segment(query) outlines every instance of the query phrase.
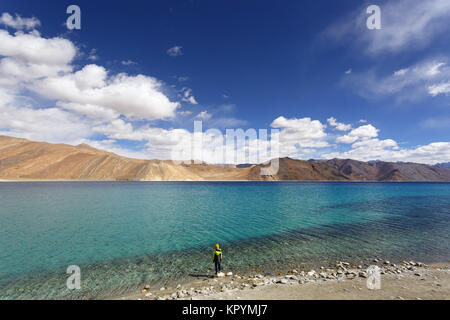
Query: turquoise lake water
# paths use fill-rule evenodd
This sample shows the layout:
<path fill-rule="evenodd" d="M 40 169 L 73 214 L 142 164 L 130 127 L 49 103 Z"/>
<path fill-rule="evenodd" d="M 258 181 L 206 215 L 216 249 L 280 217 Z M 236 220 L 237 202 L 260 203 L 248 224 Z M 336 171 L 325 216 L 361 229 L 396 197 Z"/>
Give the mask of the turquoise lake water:
<path fill-rule="evenodd" d="M 224 253 L 225 271 L 244 272 L 258 268 L 263 272 L 271 272 L 288 266 L 305 267 L 325 265 L 340 260 L 357 262 L 376 257 L 399 261 L 406 259 L 427 262 L 448 261 L 450 256 L 450 184 L 436 183 L 240 182 L 21 182 L 17 183 L 0 183 L 0 299 L 99 298 L 133 292 L 145 284 L 170 284 L 176 281 L 187 281 L 199 275 L 212 274 L 211 252 L 214 243 L 220 243 Z M 66 287 L 66 267 L 77 264 L 81 269 L 81 290 L 70 291 Z"/>

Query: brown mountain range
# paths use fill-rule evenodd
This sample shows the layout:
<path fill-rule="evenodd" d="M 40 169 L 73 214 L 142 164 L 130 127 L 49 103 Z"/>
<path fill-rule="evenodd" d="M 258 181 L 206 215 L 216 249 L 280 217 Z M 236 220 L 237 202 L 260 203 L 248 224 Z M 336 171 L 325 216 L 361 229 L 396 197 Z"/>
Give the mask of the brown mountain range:
<path fill-rule="evenodd" d="M 191 180 L 195 181 L 242 180 L 286 180 L 309 181 L 319 180 L 338 181 L 450 181 L 450 168 L 411 163 L 367 162 L 340 159 L 309 161 L 280 158 L 278 174 L 271 176 L 260 176 L 261 165 L 252 165 L 241 168 L 229 167 L 207 164 L 175 164 L 171 161 L 131 159 L 91 147 L 85 144 L 76 146 L 38 142 L 5 136 L 0 136 L 0 179 L 5 180 L 91 180 L 114 181 L 121 180 L 150 181 Z"/>

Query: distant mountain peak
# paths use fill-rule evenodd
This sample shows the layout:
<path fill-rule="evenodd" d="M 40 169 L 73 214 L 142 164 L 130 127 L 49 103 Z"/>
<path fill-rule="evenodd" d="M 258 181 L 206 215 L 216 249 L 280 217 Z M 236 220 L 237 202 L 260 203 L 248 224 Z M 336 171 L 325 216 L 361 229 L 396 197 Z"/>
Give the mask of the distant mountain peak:
<path fill-rule="evenodd" d="M 450 168 L 450 162 L 445 162 L 447 163 L 438 163 L 434 166 L 439 167 Z"/>

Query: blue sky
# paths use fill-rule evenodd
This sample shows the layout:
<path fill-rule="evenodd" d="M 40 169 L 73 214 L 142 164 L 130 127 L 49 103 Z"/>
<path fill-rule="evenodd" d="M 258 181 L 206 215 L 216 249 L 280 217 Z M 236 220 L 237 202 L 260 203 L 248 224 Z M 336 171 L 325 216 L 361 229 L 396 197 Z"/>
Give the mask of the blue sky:
<path fill-rule="evenodd" d="M 349 1 L 108 1 L 76 1 L 81 10 L 81 30 L 68 30 L 66 25 L 68 1 L 4 1 L 0 5 L 2 40 L 0 49 L 0 133 L 34 140 L 74 144 L 85 143 L 131 157 L 168 159 L 173 148 L 191 137 L 194 120 L 202 120 L 204 129 L 249 128 L 276 128 L 280 130 L 281 155 L 304 159 L 337 157 L 370 160 L 409 161 L 431 163 L 450 161 L 450 38 L 450 5 L 447 0 Z M 381 8 L 381 30 L 368 30 L 366 8 L 373 3 Z"/>

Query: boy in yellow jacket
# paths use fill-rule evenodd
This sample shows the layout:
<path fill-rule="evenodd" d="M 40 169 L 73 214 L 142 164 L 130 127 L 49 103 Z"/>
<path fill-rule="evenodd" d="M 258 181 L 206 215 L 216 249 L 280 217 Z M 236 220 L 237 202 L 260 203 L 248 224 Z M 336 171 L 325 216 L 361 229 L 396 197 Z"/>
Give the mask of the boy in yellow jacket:
<path fill-rule="evenodd" d="M 220 247 L 219 249 L 219 244 L 216 244 L 215 249 L 214 248 L 212 259 L 215 264 L 215 273 L 216 275 L 221 271 L 222 267 L 221 268 L 222 254 Z"/>

